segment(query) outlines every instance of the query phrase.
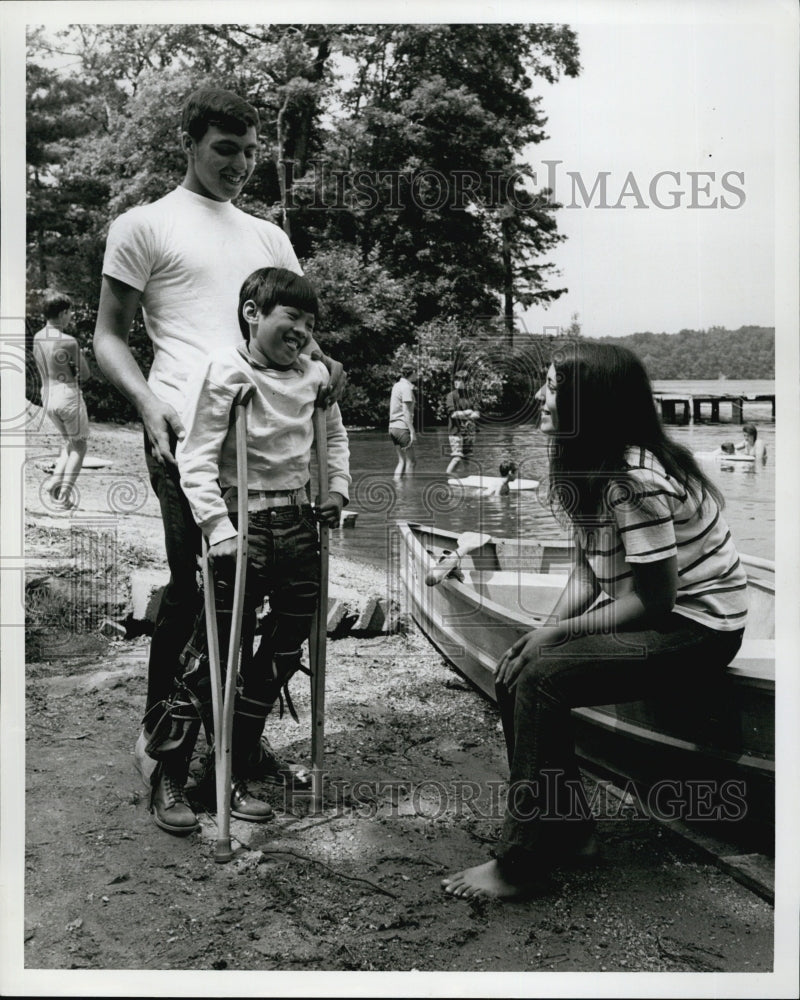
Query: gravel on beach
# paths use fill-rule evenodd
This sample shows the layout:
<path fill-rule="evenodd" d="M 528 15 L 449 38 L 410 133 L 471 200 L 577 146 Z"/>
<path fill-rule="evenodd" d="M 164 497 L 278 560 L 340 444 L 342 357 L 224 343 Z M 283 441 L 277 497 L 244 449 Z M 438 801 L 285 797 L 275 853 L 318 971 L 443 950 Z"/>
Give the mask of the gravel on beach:
<path fill-rule="evenodd" d="M 773 908 L 660 825 L 622 810 L 600 822 L 603 861 L 591 870 L 556 869 L 541 896 L 518 904 L 453 900 L 440 890 L 442 876 L 487 859 L 500 827 L 507 767 L 497 710 L 450 667 L 405 616 L 400 631 L 367 639 L 351 637 L 328 641 L 325 760 L 328 781 L 322 814 L 277 787 L 254 782 L 251 789 L 274 804 L 275 818 L 264 824 L 231 823 L 237 854 L 229 865 L 214 864 L 213 848 L 216 832 L 212 804 L 195 799 L 202 830 L 179 839 L 156 828 L 148 812 L 148 794 L 133 766 L 133 749 L 144 693 L 149 638 L 110 639 L 95 630 L 69 635 L 44 620 L 34 624 L 26 667 L 24 957 L 25 969 L 108 970 L 466 971 L 487 974 L 506 972 L 770 972 L 773 967 Z M 72 516 L 48 512 L 37 489 L 43 475 L 36 461 L 58 449 L 45 433 L 29 449 L 26 467 L 28 554 L 40 575 L 64 556 L 80 516 L 102 522 L 112 486 L 127 477 L 135 502 L 140 481 L 144 498 L 135 510 L 115 514 L 115 580 L 121 614 L 129 597 L 123 581 L 135 566 L 163 567 L 159 516 L 144 476 L 139 427 L 93 424 L 92 449 L 114 456 L 114 482 L 100 470 L 81 474 L 82 508 Z M 305 676 L 291 682 L 301 722 L 271 716 L 267 729 L 274 746 L 300 762 L 310 754 L 309 691 Z M 335 556 L 330 581 L 355 602 L 388 591 L 385 571 Z M 491 994 L 497 981 L 489 975 L 475 985 Z"/>

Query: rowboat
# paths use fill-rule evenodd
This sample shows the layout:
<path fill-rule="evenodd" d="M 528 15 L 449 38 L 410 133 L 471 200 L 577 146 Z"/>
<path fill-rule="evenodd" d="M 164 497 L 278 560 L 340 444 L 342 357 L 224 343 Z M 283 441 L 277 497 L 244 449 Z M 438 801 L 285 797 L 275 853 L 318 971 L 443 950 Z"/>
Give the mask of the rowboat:
<path fill-rule="evenodd" d="M 774 565 L 771 561 L 739 554 L 748 574 L 749 613 L 743 646 L 733 663 L 701 691 L 667 693 L 654 700 L 573 709 L 578 757 L 589 770 L 641 789 L 664 788 L 666 782 L 713 782 L 716 794 L 739 803 L 729 809 L 714 807 L 711 815 L 679 816 L 675 819 L 737 820 L 737 840 L 749 840 L 758 851 L 770 848 L 774 829 L 775 722 Z M 564 540 L 505 539 L 474 535 L 469 545 L 455 532 L 409 522 L 399 522 L 401 545 L 399 567 L 410 613 L 425 634 L 449 662 L 485 695 L 494 700 L 494 670 L 503 653 L 522 635 L 545 622 L 565 584 L 571 563 L 572 543 Z"/>

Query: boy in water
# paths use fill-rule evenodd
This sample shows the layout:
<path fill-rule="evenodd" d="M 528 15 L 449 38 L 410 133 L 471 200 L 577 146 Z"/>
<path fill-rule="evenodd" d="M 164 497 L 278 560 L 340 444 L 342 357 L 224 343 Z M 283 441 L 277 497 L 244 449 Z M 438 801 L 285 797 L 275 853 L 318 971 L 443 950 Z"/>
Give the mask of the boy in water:
<path fill-rule="evenodd" d="M 33 336 L 33 355 L 42 380 L 42 402 L 44 410 L 61 435 L 63 444 L 47 488 L 54 505 L 63 510 L 68 510 L 76 505 L 74 485 L 81 470 L 86 453 L 89 430 L 88 415 L 81 391 L 81 383 L 89 379 L 91 372 L 77 340 L 66 332 L 72 320 L 72 302 L 68 295 L 55 291 L 47 291 L 44 300 L 45 326 Z"/>
<path fill-rule="evenodd" d="M 499 472 L 501 481 L 487 490 L 487 495 L 492 496 L 505 496 L 510 494 L 510 483 L 517 477 L 517 465 L 512 459 L 506 459 L 499 464 Z"/>
<path fill-rule="evenodd" d="M 350 479 L 347 435 L 336 403 L 326 410 L 329 498 L 314 511 L 307 499 L 314 402 L 330 380 L 325 364 L 300 354 L 312 338 L 318 311 L 316 294 L 308 279 L 284 268 L 266 267 L 253 272 L 243 283 L 239 297 L 239 324 L 246 342 L 211 351 L 189 382 L 183 420 L 186 434 L 175 450 L 181 485 L 196 522 L 206 538 L 217 581 L 216 592 L 221 662 L 225 664 L 230 630 L 237 529 L 237 471 L 235 437 L 230 418 L 233 401 L 241 389 L 252 389 L 247 422 L 248 495 L 248 566 L 243 627 L 245 641 L 234 713 L 231 814 L 240 819 L 259 822 L 272 816 L 270 805 L 249 795 L 244 779 L 258 769 L 261 734 L 268 714 L 295 672 L 301 669 L 301 645 L 308 637 L 319 591 L 319 555 L 316 519 L 335 527 L 347 499 Z M 201 721 L 209 718 L 207 645 L 205 615 L 202 611 L 182 659 L 184 670 L 177 699 L 157 706 L 159 718 L 145 726 L 153 734 L 147 752 L 160 761 L 153 782 L 152 810 L 156 824 L 174 834 L 188 834 L 197 828 L 196 818 L 183 795 L 190 759 Z M 252 653 L 255 612 L 268 595 L 270 607 L 258 650 Z"/>

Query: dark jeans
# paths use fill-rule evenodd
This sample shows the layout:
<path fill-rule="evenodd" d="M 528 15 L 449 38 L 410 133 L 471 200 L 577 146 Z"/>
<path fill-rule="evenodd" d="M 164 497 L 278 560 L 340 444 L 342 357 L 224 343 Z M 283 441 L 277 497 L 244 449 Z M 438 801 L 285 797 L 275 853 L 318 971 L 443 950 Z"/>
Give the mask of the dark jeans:
<path fill-rule="evenodd" d="M 153 457 L 148 439 L 145 434 L 145 457 L 152 487 L 159 501 L 162 516 L 166 553 L 171 577 L 163 592 L 157 615 L 150 647 L 145 714 L 155 705 L 169 698 L 182 671 L 180 656 L 190 637 L 200 604 L 197 576 L 198 570 L 197 559 L 201 550 L 201 534 L 194 520 L 188 503 L 180 487 L 179 474 L 176 466 L 159 464 Z"/>
<path fill-rule="evenodd" d="M 248 520 L 248 553 L 242 629 L 245 640 L 241 661 L 240 694 L 251 701 L 272 705 L 278 693 L 278 681 L 295 673 L 300 662 L 302 643 L 308 638 L 319 595 L 320 571 L 317 527 L 312 506 L 303 505 L 250 513 Z M 227 659 L 234 592 L 234 560 L 229 560 L 223 569 L 214 569 L 215 596 L 221 664 L 224 672 Z M 199 611 L 190 642 L 192 649 L 205 659 L 208 648 L 204 606 Z M 256 653 L 252 653 L 257 611 L 268 596 L 269 612 L 261 626 L 262 637 Z M 237 526 L 238 516 L 232 513 L 231 520 Z"/>
<path fill-rule="evenodd" d="M 580 846 L 593 826 L 575 755 L 570 710 L 575 707 L 634 701 L 680 685 L 688 700 L 699 687 L 732 660 L 741 645 L 743 630 L 720 633 L 673 613 L 665 615 L 655 628 L 579 637 L 539 650 L 537 660 L 522 670 L 513 691 L 497 684 L 496 693 L 502 719 L 510 767 L 510 785 L 500 844 L 495 857 L 511 871 L 534 873 L 554 851 Z"/>
<path fill-rule="evenodd" d="M 201 552 L 201 535 L 181 487 L 178 469 L 172 465 L 162 465 L 153 458 L 149 441 L 145 434 L 145 457 L 152 487 L 160 503 L 170 579 L 163 592 L 156 618 L 150 649 L 145 716 L 157 705 L 170 699 L 184 671 L 181 656 L 192 636 L 204 605 L 198 585 L 198 558 Z M 250 516 L 249 563 L 260 563 L 261 569 L 249 567 L 248 574 L 257 573 L 262 600 L 268 592 L 272 610 L 284 624 L 277 642 L 301 645 L 288 637 L 303 628 L 307 637 L 312 611 L 298 611 L 299 621 L 289 625 L 297 616 L 294 610 L 305 607 L 311 599 L 305 595 L 303 580 L 310 572 L 314 581 L 313 601 L 315 606 L 319 583 L 318 544 L 316 529 L 310 507 L 303 507 L 304 516 L 288 526 L 286 508 L 276 508 L 274 514 L 259 512 Z M 251 667 L 248 657 L 242 668 L 250 690 L 258 690 L 259 681 L 251 676 L 253 669 L 258 675 L 262 666 Z M 271 564 L 277 580 L 283 574 L 283 584 L 275 587 L 265 579 Z M 225 602 L 225 580 L 220 580 L 218 601 Z"/>

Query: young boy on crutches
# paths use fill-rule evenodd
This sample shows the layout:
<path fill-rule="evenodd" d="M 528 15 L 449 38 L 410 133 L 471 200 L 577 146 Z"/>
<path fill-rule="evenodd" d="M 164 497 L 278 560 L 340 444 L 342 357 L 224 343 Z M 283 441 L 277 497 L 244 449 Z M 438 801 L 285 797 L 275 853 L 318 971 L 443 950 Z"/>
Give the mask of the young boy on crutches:
<path fill-rule="evenodd" d="M 272 816 L 271 806 L 249 794 L 245 779 L 261 753 L 260 739 L 267 715 L 284 692 L 291 676 L 302 668 L 301 647 L 309 635 L 319 596 L 320 569 L 317 521 L 334 527 L 347 500 L 350 479 L 347 435 L 336 403 L 324 411 L 328 474 L 326 499 L 314 509 L 308 499 L 313 414 L 318 394 L 330 378 L 324 365 L 299 353 L 312 336 L 318 313 L 317 297 L 308 279 L 282 268 L 267 267 L 253 272 L 242 285 L 239 298 L 239 324 L 246 339 L 240 346 L 213 351 L 190 381 L 184 415 L 185 435 L 176 450 L 182 488 L 207 545 L 208 558 L 213 569 L 220 662 L 226 664 L 236 566 L 238 507 L 236 438 L 231 416 L 233 404 L 247 398 L 246 427 L 248 551 L 242 630 L 244 638 L 234 704 L 231 764 L 230 814 L 239 819 L 260 822 Z M 178 695 L 157 727 L 148 752 L 158 760 L 164 780 L 153 785 L 171 798 L 153 811 L 159 826 L 174 834 L 190 833 L 198 827 L 183 791 L 201 721 L 211 729 L 206 611 L 201 612 L 183 658 L 185 671 Z M 262 625 L 260 646 L 252 652 L 256 612 L 267 596 L 270 610 Z"/>

